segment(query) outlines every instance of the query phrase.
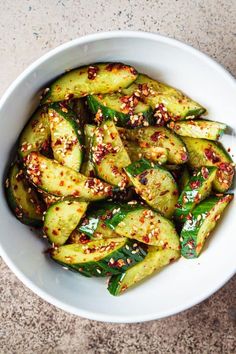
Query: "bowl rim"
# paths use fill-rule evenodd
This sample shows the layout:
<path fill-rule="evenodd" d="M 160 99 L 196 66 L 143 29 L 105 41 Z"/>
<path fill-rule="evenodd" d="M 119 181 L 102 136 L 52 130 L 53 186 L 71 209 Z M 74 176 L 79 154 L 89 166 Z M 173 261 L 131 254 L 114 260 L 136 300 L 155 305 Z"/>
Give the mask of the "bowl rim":
<path fill-rule="evenodd" d="M 224 67 L 209 56 L 195 48 L 176 39 L 170 38 L 156 33 L 140 31 L 129 31 L 115 31 L 101 32 L 90 34 L 71 40 L 60 45 L 46 53 L 28 66 L 10 85 L 5 92 L 0 100 L 0 110 L 4 105 L 8 98 L 17 87 L 19 83 L 23 80 L 41 64 L 51 58 L 71 47 L 105 39 L 127 38 L 148 39 L 174 46 L 191 53 L 204 60 L 228 80 L 230 84 L 236 88 L 236 80 L 231 73 L 227 71 Z M 223 286 L 236 272 L 236 267 L 226 274 L 223 282 L 218 283 L 209 291 L 199 296 L 199 295 L 187 302 L 170 310 L 146 315 L 124 316 L 126 315 L 118 316 L 98 313 L 93 311 L 89 311 L 69 305 L 48 294 L 48 293 L 37 286 L 22 272 L 18 268 L 10 259 L 0 243 L 0 255 L 9 268 L 25 286 L 31 290 L 37 295 L 47 302 L 69 313 L 83 317 L 92 320 L 115 323 L 132 323 L 143 322 L 162 318 L 173 315 L 186 310 L 198 304 L 208 298 Z"/>

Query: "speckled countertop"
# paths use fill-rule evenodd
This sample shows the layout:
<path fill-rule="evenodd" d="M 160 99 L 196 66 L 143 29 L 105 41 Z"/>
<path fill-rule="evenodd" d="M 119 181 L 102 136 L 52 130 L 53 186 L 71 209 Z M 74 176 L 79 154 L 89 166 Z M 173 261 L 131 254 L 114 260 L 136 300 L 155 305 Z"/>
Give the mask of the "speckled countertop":
<path fill-rule="evenodd" d="M 1 260 L 0 269 L 1 274 L 0 289 L 0 354 L 47 354 L 70 354 L 74 353 L 85 354 L 130 354 L 149 353 L 166 354 L 170 353 L 185 354 L 191 353 L 216 354 L 236 354 L 236 281 L 235 277 L 213 296 L 199 305 L 183 313 L 162 320 L 139 324 L 124 325 L 120 324 L 105 324 L 91 321 L 74 316 L 57 309 L 43 301 L 22 285 Z M 0 96 L 10 83 L 33 61 L 49 50 L 66 41 L 82 35 L 99 31 L 118 30 L 122 29 L 151 31 L 173 37 L 188 43 L 215 58 L 236 76 L 236 0 L 129 0 L 110 1 L 88 0 L 77 1 L 69 0 L 5 0 L 0 2 L 0 65 L 1 69 Z"/>

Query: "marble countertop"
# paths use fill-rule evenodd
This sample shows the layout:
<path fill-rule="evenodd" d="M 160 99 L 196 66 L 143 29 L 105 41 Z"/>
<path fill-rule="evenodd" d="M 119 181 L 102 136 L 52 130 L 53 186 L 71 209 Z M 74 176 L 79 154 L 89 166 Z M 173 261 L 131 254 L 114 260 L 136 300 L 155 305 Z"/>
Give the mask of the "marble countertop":
<path fill-rule="evenodd" d="M 220 290 L 206 301 L 183 313 L 161 320 L 138 324 L 106 324 L 88 320 L 68 314 L 46 303 L 25 287 L 21 283 L 1 260 L 0 267 L 1 278 L 0 287 L 0 354 L 7 354 L 45 354 L 70 354 L 74 353 L 85 354 L 130 354 L 149 353 L 166 354 L 170 353 L 183 354 L 193 353 L 220 354 L 236 354 L 236 276 Z M 0 96 L 12 81 L 33 61 L 52 48 L 71 39 L 90 33 L 112 30 L 141 30 L 155 32 L 179 39 L 195 47 L 208 54 L 226 67 L 236 77 L 236 0 L 230 0 L 128 0 L 111 1 L 87 0 L 76 1 L 70 0 L 50 0 L 46 1 L 26 0 L 5 0 L 0 3 L 0 27 L 1 31 L 0 42 L 0 64 L 1 69 Z"/>

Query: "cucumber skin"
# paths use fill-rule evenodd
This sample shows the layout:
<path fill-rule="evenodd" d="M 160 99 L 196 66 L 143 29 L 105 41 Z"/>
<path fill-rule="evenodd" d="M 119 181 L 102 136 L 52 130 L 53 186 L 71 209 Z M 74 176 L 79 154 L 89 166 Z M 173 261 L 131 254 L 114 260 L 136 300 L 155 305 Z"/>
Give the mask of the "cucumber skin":
<path fill-rule="evenodd" d="M 142 273 L 142 275 L 138 280 L 138 282 L 144 280 L 145 278 L 150 276 L 153 272 L 158 271 L 159 271 L 173 261 L 177 260 L 180 256 L 180 251 L 174 250 L 168 249 L 170 250 L 159 250 L 155 247 L 151 246 L 148 247 L 148 252 L 146 256 L 143 261 L 138 264 L 137 263 L 137 268 L 139 268 L 142 264 L 146 270 L 146 274 L 144 277 Z M 115 296 L 122 294 L 125 290 L 130 288 L 130 285 L 125 287 L 121 285 L 126 276 L 126 272 L 117 275 L 113 275 L 110 279 L 108 284 L 108 288 L 107 288 L 110 293 L 111 294 Z M 151 265 L 151 269 L 149 269 L 150 265 L 147 264 L 150 262 L 150 255 L 151 257 L 151 263 L 153 262 L 152 257 L 156 256 L 155 255 L 154 253 L 155 252 L 157 257 L 155 266 L 154 268 L 152 263 Z M 163 256 L 163 252 L 164 253 L 170 254 L 164 262 L 163 263 L 163 259 L 158 258 L 159 255 Z M 137 278 L 136 281 L 131 284 L 131 286 L 133 286 L 138 283 L 137 282 Z M 135 266 L 131 269 L 132 272 L 136 266 Z M 152 249 L 156 248 L 156 250 L 155 251 Z"/>
<path fill-rule="evenodd" d="M 5 185 L 5 191 L 6 197 L 8 204 L 14 215 L 20 222 L 26 225 L 38 228 L 43 226 L 43 220 L 41 219 L 30 218 L 30 217 L 26 215 L 24 211 L 18 204 L 13 193 L 12 189 L 10 185 Z M 15 165 L 14 165 L 10 167 L 8 174 L 8 181 L 9 181 L 11 173 L 13 172 L 13 169 Z M 20 218 L 18 215 L 17 210 L 20 209 L 20 211 L 22 214 L 22 216 Z M 25 180 L 23 183 L 27 183 Z"/>
<path fill-rule="evenodd" d="M 134 240 L 128 240 L 128 238 L 123 246 L 106 256 L 102 259 L 98 261 L 92 261 L 84 263 L 74 264 L 69 264 L 61 262 L 56 260 L 52 257 L 52 259 L 63 266 L 78 272 L 86 276 L 105 277 L 109 275 L 115 274 L 119 274 L 126 271 L 128 269 L 143 260 L 147 253 L 146 249 L 148 248 L 144 245 Z M 118 265 L 120 260 L 125 262 L 120 266 Z M 110 262 L 113 258 L 114 262 L 112 266 Z M 127 259 L 131 260 L 127 263 Z M 137 253 L 131 253 L 135 251 Z M 136 245 L 136 247 L 133 246 Z"/>
<path fill-rule="evenodd" d="M 96 114 L 98 111 L 100 109 L 104 118 L 107 120 L 111 119 L 115 121 L 116 125 L 121 126 L 119 127 L 134 128 L 141 126 L 142 126 L 142 124 L 138 125 L 132 124 L 130 120 L 130 115 L 125 113 L 119 112 L 113 109 L 108 107 L 101 104 L 91 95 L 90 94 L 87 98 L 88 105 L 93 114 Z M 150 107 L 147 111 L 142 113 L 144 121 L 151 125 L 154 123 L 153 120 L 153 111 Z"/>
<path fill-rule="evenodd" d="M 204 244 L 202 246 L 198 253 L 196 249 L 198 242 L 198 232 L 204 222 L 208 216 L 208 214 L 211 210 L 217 203 L 221 202 L 221 199 L 225 198 L 226 206 L 227 206 L 229 202 L 233 199 L 233 195 L 228 194 L 223 197 L 212 196 L 200 203 L 193 211 L 191 220 L 187 220 L 184 225 L 180 235 L 181 251 L 181 255 L 186 258 L 196 258 L 199 256 Z M 197 220 L 200 214 L 201 216 L 200 220 Z M 191 245 L 191 248 L 188 246 Z"/>
<path fill-rule="evenodd" d="M 50 103 L 60 101 L 68 100 L 72 98 L 81 98 L 86 96 L 92 92 L 81 92 L 81 89 L 78 90 L 78 93 L 75 92 L 76 82 L 78 85 L 78 80 L 74 83 L 73 87 L 67 88 L 68 80 L 66 83 L 65 79 L 70 77 L 69 82 L 72 82 L 74 77 L 78 77 L 84 74 L 88 75 L 88 68 L 92 66 L 98 67 L 100 71 L 102 70 L 106 70 L 111 73 L 114 67 L 115 71 L 119 70 L 119 68 L 130 72 L 129 73 L 130 77 L 125 86 L 124 84 L 110 88 L 106 87 L 106 90 L 96 89 L 98 90 L 92 90 L 94 94 L 103 93 L 109 93 L 113 91 L 117 91 L 119 88 L 123 88 L 128 86 L 133 83 L 133 82 L 137 77 L 137 73 L 135 69 L 131 66 L 120 63 L 95 63 L 70 70 L 69 72 L 63 74 L 53 82 L 46 94 L 42 99 L 41 104 Z M 56 93 L 58 87 L 62 88 L 63 85 L 63 89 Z M 112 66 L 112 69 L 110 70 L 107 69 L 108 66 Z"/>
<path fill-rule="evenodd" d="M 201 200 L 200 199 L 198 203 L 195 202 L 195 198 L 198 194 L 198 190 L 202 188 L 204 184 L 208 182 L 209 176 L 211 177 L 211 175 L 216 173 L 217 169 L 216 167 L 206 167 L 208 171 L 208 175 L 207 179 L 204 178 L 202 172 L 203 174 L 202 169 L 200 171 L 196 172 L 196 175 L 192 176 L 180 195 L 177 204 L 175 211 L 174 216 L 176 220 L 182 223 L 186 221 L 186 217 Z M 199 181 L 200 185 L 196 188 L 191 188 L 191 183 L 198 183 Z M 184 200 L 184 197 L 187 197 L 188 200 L 185 204 Z M 210 194 L 210 190 L 209 189 L 208 194 Z M 199 175 L 197 174 L 200 173 Z"/>

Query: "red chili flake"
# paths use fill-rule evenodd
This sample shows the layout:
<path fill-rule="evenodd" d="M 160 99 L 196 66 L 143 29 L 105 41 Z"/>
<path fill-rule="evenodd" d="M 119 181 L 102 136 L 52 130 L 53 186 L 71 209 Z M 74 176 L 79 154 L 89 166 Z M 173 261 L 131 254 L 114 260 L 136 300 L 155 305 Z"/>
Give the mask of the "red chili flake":
<path fill-rule="evenodd" d="M 229 176 L 230 175 L 234 173 L 232 165 L 229 163 L 220 163 L 219 167 L 220 169 L 221 170 L 227 172 L 228 172 Z"/>
<path fill-rule="evenodd" d="M 201 170 L 202 175 L 204 179 L 207 179 L 209 175 L 209 171 L 206 167 L 202 167 Z"/>
<path fill-rule="evenodd" d="M 182 152 L 180 156 L 181 156 L 181 160 L 183 161 L 187 161 L 188 157 L 187 153 L 186 152 Z"/>
<path fill-rule="evenodd" d="M 94 80 L 96 78 L 97 74 L 97 73 L 99 70 L 100 69 L 96 66 L 89 66 L 88 69 L 88 79 L 90 80 Z"/>
<path fill-rule="evenodd" d="M 143 236 L 142 238 L 143 242 L 148 243 L 150 242 L 150 240 L 148 236 Z"/>
<path fill-rule="evenodd" d="M 199 180 L 194 181 L 190 182 L 190 188 L 193 189 L 199 188 L 201 184 Z"/>
<path fill-rule="evenodd" d="M 59 186 L 64 186 L 64 181 L 60 181 Z"/>
<path fill-rule="evenodd" d="M 157 120 L 157 125 L 163 126 L 167 122 L 171 119 L 171 115 L 168 112 L 166 107 L 161 103 L 156 107 L 154 112 L 154 116 Z"/>
<path fill-rule="evenodd" d="M 179 203 L 177 203 L 176 205 L 175 203 L 175 208 L 181 208 L 183 206 Z"/>
<path fill-rule="evenodd" d="M 227 151 L 230 152 L 231 150 L 231 148 L 228 148 Z"/>
<path fill-rule="evenodd" d="M 209 148 L 210 149 L 206 148 L 204 151 L 206 158 L 214 163 L 216 163 L 220 161 L 220 158 Z"/>
<path fill-rule="evenodd" d="M 148 183 L 148 179 L 146 177 L 148 173 L 148 171 L 146 171 L 142 172 L 139 176 L 139 182 L 144 185 L 146 185 Z"/>
<path fill-rule="evenodd" d="M 31 124 L 32 128 L 35 128 L 39 121 L 36 119 L 34 120 L 33 120 Z"/>
<path fill-rule="evenodd" d="M 148 84 L 144 83 L 146 84 L 140 84 L 139 83 L 138 88 L 141 92 L 141 95 L 146 96 L 150 95 L 149 94 L 149 89 Z"/>
<path fill-rule="evenodd" d="M 169 192 L 169 190 L 166 190 L 162 192 L 161 191 L 160 196 L 163 196 Z"/>
<path fill-rule="evenodd" d="M 121 63 L 109 63 L 106 67 L 107 72 L 108 71 L 117 70 L 119 70 L 128 68 L 130 68 L 125 65 Z"/>
<path fill-rule="evenodd" d="M 82 234 L 79 239 L 80 243 L 85 244 L 89 242 L 90 240 L 89 236 L 88 236 L 84 234 Z"/>
<path fill-rule="evenodd" d="M 178 195 L 178 190 L 174 190 L 172 194 L 175 196 Z"/>
<path fill-rule="evenodd" d="M 155 131 L 155 133 L 151 135 L 150 139 L 155 142 L 158 141 L 159 138 L 162 137 L 162 133 L 157 131 L 156 133 Z"/>
<path fill-rule="evenodd" d="M 53 235 L 57 236 L 58 235 L 58 231 L 54 229 L 52 232 Z"/>

